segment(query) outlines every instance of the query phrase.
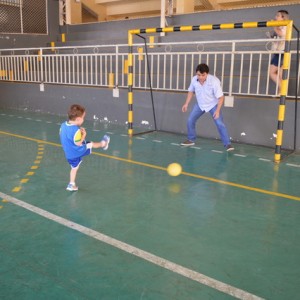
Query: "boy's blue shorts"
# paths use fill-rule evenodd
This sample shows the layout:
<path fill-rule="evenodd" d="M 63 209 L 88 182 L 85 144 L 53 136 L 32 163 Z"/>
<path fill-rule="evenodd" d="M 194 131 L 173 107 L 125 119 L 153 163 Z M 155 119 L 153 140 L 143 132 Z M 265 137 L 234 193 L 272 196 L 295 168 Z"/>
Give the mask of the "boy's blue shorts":
<path fill-rule="evenodd" d="M 91 154 L 91 149 L 87 149 L 85 153 L 80 157 L 71 159 L 67 159 L 68 163 L 70 164 L 71 168 L 77 168 L 79 166 L 82 161 L 82 157 L 86 156 Z"/>

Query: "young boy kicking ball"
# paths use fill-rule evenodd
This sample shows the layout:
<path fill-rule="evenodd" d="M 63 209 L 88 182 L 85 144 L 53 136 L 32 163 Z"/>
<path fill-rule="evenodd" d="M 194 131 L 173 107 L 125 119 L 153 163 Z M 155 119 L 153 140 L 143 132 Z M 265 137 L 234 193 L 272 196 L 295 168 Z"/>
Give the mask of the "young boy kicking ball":
<path fill-rule="evenodd" d="M 69 108 L 68 115 L 68 121 L 61 124 L 60 131 L 60 138 L 63 149 L 65 153 L 66 158 L 71 167 L 70 176 L 70 181 L 66 189 L 69 191 L 77 191 L 78 189 L 75 182 L 76 178 L 77 172 L 82 161 L 82 157 L 89 155 L 92 151 L 92 148 L 103 148 L 103 150 L 107 150 L 109 145 L 110 139 L 109 135 L 104 135 L 100 142 L 85 142 L 86 134 L 87 134 L 85 130 L 81 125 L 83 124 L 86 114 L 85 109 L 82 105 L 74 104 Z"/>

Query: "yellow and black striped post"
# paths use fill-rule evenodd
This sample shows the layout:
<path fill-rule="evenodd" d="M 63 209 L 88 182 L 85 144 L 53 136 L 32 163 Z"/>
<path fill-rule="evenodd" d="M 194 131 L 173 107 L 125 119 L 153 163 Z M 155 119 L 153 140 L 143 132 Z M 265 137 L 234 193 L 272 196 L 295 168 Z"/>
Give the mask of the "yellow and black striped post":
<path fill-rule="evenodd" d="M 290 51 L 292 34 L 292 28 L 293 23 L 291 21 L 287 26 L 286 30 L 285 47 L 283 59 L 282 72 L 282 77 L 280 95 L 280 99 L 278 117 L 277 133 L 275 151 L 274 162 L 279 163 L 281 159 L 281 149 L 283 138 L 283 127 L 285 116 L 286 99 L 288 87 L 288 75 L 291 57 Z M 277 25 L 270 25 L 273 26 L 279 26 Z"/>
<path fill-rule="evenodd" d="M 128 135 L 131 136 L 133 135 L 133 45 L 133 36 L 129 30 L 128 37 L 128 44 L 129 48 L 128 59 L 128 105 Z"/>
<path fill-rule="evenodd" d="M 261 28 L 262 27 L 274 27 L 285 26 L 287 27 L 283 63 L 283 71 L 280 95 L 280 101 L 278 117 L 278 124 L 274 162 L 280 162 L 281 158 L 281 151 L 283 132 L 283 125 L 285 113 L 285 101 L 287 93 L 288 83 L 288 72 L 290 64 L 290 43 L 292 36 L 293 20 L 286 20 L 284 21 L 267 21 L 249 22 L 235 23 L 213 24 L 178 26 L 158 28 L 134 29 L 128 31 L 128 44 L 129 48 L 128 57 L 128 105 L 129 109 L 128 114 L 128 135 L 133 136 L 133 48 L 133 35 L 167 32 L 175 32 L 196 31 L 213 30 L 236 29 Z"/>

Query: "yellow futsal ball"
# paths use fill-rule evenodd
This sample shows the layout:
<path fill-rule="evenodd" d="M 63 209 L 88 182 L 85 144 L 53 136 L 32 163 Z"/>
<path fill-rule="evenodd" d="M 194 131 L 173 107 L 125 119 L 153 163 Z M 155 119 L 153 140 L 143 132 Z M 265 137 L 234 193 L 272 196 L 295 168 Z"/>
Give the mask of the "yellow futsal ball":
<path fill-rule="evenodd" d="M 168 174 L 171 176 L 179 176 L 181 174 L 182 170 L 182 168 L 180 164 L 176 163 L 172 163 L 168 165 L 167 170 Z"/>

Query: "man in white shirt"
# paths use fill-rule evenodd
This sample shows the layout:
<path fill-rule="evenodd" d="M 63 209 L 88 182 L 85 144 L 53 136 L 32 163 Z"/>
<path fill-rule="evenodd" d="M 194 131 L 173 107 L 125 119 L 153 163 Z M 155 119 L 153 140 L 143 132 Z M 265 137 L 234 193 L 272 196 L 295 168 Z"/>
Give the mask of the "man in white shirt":
<path fill-rule="evenodd" d="M 209 112 L 213 118 L 224 146 L 228 152 L 234 150 L 231 144 L 227 129 L 223 121 L 221 110 L 224 100 L 224 96 L 219 79 L 214 76 L 209 74 L 209 67 L 205 64 L 202 63 L 197 66 L 196 71 L 196 76 L 194 76 L 188 89 L 188 94 L 185 102 L 182 108 L 182 112 L 186 112 L 189 104 L 195 93 L 197 101 L 189 116 L 187 123 L 187 132 L 188 130 L 187 140 L 180 145 L 185 146 L 191 146 L 195 145 L 196 135 L 196 122 L 205 112 Z"/>

